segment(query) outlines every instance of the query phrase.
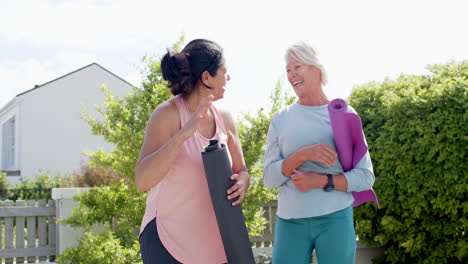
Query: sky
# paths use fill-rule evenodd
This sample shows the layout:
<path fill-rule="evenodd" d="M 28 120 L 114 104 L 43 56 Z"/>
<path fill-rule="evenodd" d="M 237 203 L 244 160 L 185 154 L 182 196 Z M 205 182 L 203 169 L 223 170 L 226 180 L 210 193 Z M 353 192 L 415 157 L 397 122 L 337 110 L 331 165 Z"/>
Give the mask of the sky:
<path fill-rule="evenodd" d="M 216 41 L 224 48 L 228 71 L 232 78 L 226 87 L 225 98 L 215 104 L 231 111 L 237 118 L 243 113 L 254 112 L 261 107 L 268 106 L 270 94 L 278 81 L 282 81 L 285 88 L 292 90 L 285 77 L 284 53 L 288 46 L 299 41 L 306 41 L 316 48 L 328 74 L 329 82 L 324 89 L 329 98 L 346 98 L 355 86 L 372 81 L 382 81 L 386 78 L 395 78 L 401 74 L 427 74 L 426 65 L 468 60 L 468 1 L 460 0 L 421 1 L 417 0 L 341 0 L 280 0 L 276 1 L 248 0 L 227 1 L 223 0 L 146 0 L 0 0 L 0 108 L 18 94 L 89 64 L 95 62 L 138 87 L 143 77 L 140 72 L 142 65 L 141 58 L 145 55 L 160 57 L 185 32 L 186 42 L 196 38 L 205 38 Z"/>

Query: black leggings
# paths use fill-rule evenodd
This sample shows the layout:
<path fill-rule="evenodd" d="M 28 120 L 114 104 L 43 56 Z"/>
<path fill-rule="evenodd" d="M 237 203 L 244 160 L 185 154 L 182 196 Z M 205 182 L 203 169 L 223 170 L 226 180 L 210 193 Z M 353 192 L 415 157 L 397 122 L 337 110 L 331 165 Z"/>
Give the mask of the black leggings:
<path fill-rule="evenodd" d="M 156 218 L 149 222 L 146 226 L 139 239 L 140 246 L 142 259 L 144 264 L 181 264 L 169 253 L 160 240 L 157 229 L 156 222 Z"/>

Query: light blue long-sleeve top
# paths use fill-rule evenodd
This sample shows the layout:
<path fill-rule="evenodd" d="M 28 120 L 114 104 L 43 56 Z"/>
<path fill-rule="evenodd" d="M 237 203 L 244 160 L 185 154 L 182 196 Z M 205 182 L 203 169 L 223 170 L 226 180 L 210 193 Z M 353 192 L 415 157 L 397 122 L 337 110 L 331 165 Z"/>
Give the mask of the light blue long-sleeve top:
<path fill-rule="evenodd" d="M 266 187 L 270 189 L 279 187 L 278 207 L 277 215 L 283 219 L 300 218 L 305 218 L 329 214 L 343 209 L 351 205 L 354 200 L 351 192 L 371 189 L 375 179 L 369 151 L 361 160 L 354 169 L 344 173 L 341 165 L 338 160 L 331 166 L 327 167 L 321 163 L 312 161 L 306 161 L 296 170 L 303 171 L 310 171 L 322 174 L 344 174 L 348 184 L 348 191 L 338 191 L 326 192 L 322 189 L 314 189 L 304 192 L 299 191 L 292 182 L 291 178 L 283 175 L 282 166 L 284 160 L 304 146 L 323 143 L 336 150 L 328 109 L 328 105 L 318 106 L 306 106 L 295 103 L 274 114 L 267 135 L 267 147 L 264 162 L 263 180 Z M 353 108 L 348 106 L 349 111 L 356 113 Z"/>

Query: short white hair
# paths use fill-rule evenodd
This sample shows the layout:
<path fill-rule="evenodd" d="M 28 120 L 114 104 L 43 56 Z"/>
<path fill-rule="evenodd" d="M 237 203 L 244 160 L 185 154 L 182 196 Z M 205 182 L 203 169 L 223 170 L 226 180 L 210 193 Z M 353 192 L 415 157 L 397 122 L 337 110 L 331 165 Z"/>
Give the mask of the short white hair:
<path fill-rule="evenodd" d="M 327 82 L 327 74 L 325 69 L 320 61 L 318 57 L 318 52 L 310 45 L 305 42 L 301 41 L 296 43 L 292 45 L 286 50 L 285 59 L 286 61 L 290 57 L 302 63 L 307 65 L 311 65 L 317 67 L 321 72 L 321 82 L 324 87 Z"/>

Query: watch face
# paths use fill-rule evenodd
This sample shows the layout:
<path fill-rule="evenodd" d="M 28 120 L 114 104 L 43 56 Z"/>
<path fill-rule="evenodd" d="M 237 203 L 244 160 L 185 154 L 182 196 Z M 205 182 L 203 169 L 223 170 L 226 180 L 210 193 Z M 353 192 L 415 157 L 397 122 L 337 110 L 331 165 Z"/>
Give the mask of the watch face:
<path fill-rule="evenodd" d="M 325 192 L 330 192 L 334 189 L 334 185 L 326 185 L 326 187 L 324 189 Z"/>

